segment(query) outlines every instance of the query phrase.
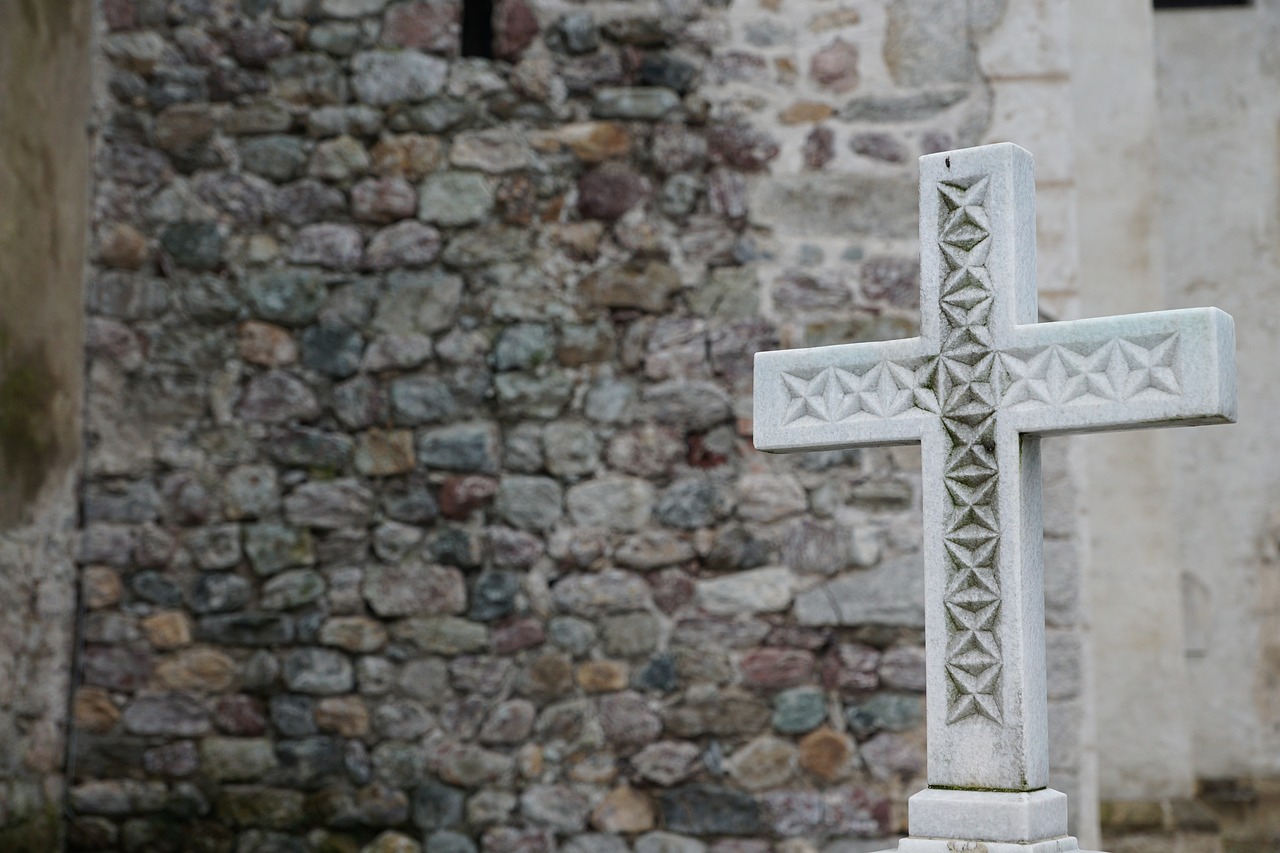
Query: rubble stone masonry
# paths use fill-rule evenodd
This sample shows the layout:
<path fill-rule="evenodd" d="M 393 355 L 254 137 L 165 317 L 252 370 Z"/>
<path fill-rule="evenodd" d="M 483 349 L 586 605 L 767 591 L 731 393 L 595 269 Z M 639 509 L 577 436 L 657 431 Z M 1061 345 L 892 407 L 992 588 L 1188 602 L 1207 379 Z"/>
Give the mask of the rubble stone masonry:
<path fill-rule="evenodd" d="M 489 41 L 463 38 L 471 13 L 453 0 L 100 0 L 99 111 L 87 308 L 87 381 L 80 569 L 84 637 L 74 697 L 68 836 L 72 851 L 413 851 L 433 853 L 762 853 L 889 837 L 905 828 L 905 797 L 924 783 L 923 628 L 918 455 L 914 447 L 769 457 L 751 449 L 751 354 L 761 349 L 914 335 L 917 319 L 916 157 L 989 140 L 1005 87 L 985 72 L 979 46 L 1005 23 L 1004 3 L 855 0 L 498 0 Z M 1049 448 L 1048 537 L 1055 764 L 1070 791 L 1079 747 L 1079 686 L 1072 485 L 1063 450 Z"/>

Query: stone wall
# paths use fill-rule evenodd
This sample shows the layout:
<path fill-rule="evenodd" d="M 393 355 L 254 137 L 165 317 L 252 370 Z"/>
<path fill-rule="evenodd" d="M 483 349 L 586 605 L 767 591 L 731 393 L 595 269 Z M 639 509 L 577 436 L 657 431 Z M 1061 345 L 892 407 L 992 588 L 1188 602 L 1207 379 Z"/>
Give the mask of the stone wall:
<path fill-rule="evenodd" d="M 0 836 L 0 848 L 8 850 L 56 850 L 64 788 L 65 741 L 75 618 L 74 538 L 76 525 L 75 471 L 79 452 L 82 324 L 80 306 L 85 257 L 89 158 L 85 125 L 88 117 L 91 7 L 69 2 L 19 2 L 0 5 L 0 255 L 0 300 L 6 306 L 0 324 L 0 649 Z"/>
<path fill-rule="evenodd" d="M 88 406 L 81 559 L 85 616 L 82 680 L 74 696 L 72 850 L 349 851 L 392 829 L 437 853 L 700 851 L 871 849 L 905 828 L 905 797 L 924 783 L 923 669 L 918 452 L 908 448 L 766 457 L 750 448 L 750 355 L 760 349 L 913 335 L 916 321 L 915 157 L 996 138 L 1060 142 L 1056 113 L 1021 115 L 1016 105 L 1063 89 L 1043 42 L 1021 49 L 1026 27 L 1050 26 L 991 3 L 770 0 L 497 4 L 492 58 L 459 56 L 461 7 L 443 0 L 102 0 L 104 93 L 88 298 Z M 1063 444 L 1046 448 L 1056 783 L 1075 793 L 1082 731 L 1073 485 Z M 1071 293 L 1070 190 L 1051 157 L 1048 263 L 1059 295 Z M 376 850 L 418 849 L 383 834 Z"/>

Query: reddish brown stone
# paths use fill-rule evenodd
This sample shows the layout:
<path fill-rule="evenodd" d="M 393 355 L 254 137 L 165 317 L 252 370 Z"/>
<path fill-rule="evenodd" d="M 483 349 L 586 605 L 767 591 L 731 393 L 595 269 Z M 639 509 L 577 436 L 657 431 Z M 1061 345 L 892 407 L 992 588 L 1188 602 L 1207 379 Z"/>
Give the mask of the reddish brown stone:
<path fill-rule="evenodd" d="M 444 482 L 440 490 L 439 503 L 441 514 L 446 518 L 457 520 L 464 520 L 473 512 L 486 506 L 494 497 L 499 484 L 495 478 L 478 475 L 448 477 Z"/>
<path fill-rule="evenodd" d="M 497 58 L 515 62 L 538 34 L 539 29 L 537 20 L 525 0 L 501 0 L 494 12 L 494 54 Z"/>
<path fill-rule="evenodd" d="M 744 683 L 750 686 L 771 689 L 792 687 L 806 682 L 814 676 L 814 655 L 806 650 L 775 648 L 764 648 L 745 654 L 740 662 Z"/>
<path fill-rule="evenodd" d="M 877 670 L 880 660 L 880 653 L 873 648 L 861 644 L 841 643 L 829 652 L 822 663 L 822 680 L 825 688 L 838 690 L 844 695 L 848 696 L 875 689 L 879 683 Z"/>
<path fill-rule="evenodd" d="M 264 68 L 271 60 L 292 52 L 294 48 L 293 41 L 283 33 L 273 27 L 265 26 L 251 26 L 233 30 L 229 38 L 232 53 L 240 64 L 247 67 Z"/>
<path fill-rule="evenodd" d="M 541 624 L 535 619 L 517 619 L 495 628 L 492 635 L 491 648 L 495 654 L 508 654 L 543 644 L 545 640 L 545 634 Z"/>
<path fill-rule="evenodd" d="M 868 299 L 888 302 L 896 307 L 911 308 L 918 305 L 919 298 L 919 264 L 918 259 L 892 257 L 874 257 L 863 261 L 861 273 L 861 284 L 863 295 Z"/>
<path fill-rule="evenodd" d="M 891 134 L 880 132 L 868 132 L 854 135 L 851 139 L 849 145 L 851 150 L 863 156 L 889 163 L 904 163 L 908 158 L 908 151 L 906 147 L 901 141 Z"/>
<path fill-rule="evenodd" d="M 653 590 L 653 600 L 664 613 L 672 614 L 691 601 L 695 591 L 695 585 L 691 577 L 682 570 L 673 568 L 662 571 L 650 576 L 649 582 Z"/>
<path fill-rule="evenodd" d="M 619 163 L 607 163 L 584 174 L 578 182 L 578 209 L 585 218 L 612 220 L 620 217 L 630 209 L 645 200 L 651 191 L 648 181 L 628 167 Z"/>
<path fill-rule="evenodd" d="M 714 126 L 708 134 L 708 150 L 712 159 L 748 172 L 760 170 L 779 154 L 779 146 L 772 137 L 744 122 L 736 122 Z"/>
<path fill-rule="evenodd" d="M 828 163 L 834 156 L 834 133 L 830 128 L 823 126 L 817 126 L 812 129 L 805 139 L 802 152 L 804 161 L 807 167 L 814 170 L 820 169 Z"/>
<path fill-rule="evenodd" d="M 810 76 L 820 85 L 833 91 L 843 93 L 851 90 L 858 85 L 859 79 L 857 68 L 858 58 L 857 47 L 837 38 L 833 43 L 816 53 L 810 63 Z"/>
<path fill-rule="evenodd" d="M 246 321 L 240 325 L 238 332 L 238 344 L 241 357 L 248 362 L 268 367 L 275 367 L 296 362 L 298 357 L 298 347 L 289 331 L 273 324 L 257 321 Z"/>
<path fill-rule="evenodd" d="M 242 694 L 235 694 L 227 696 L 220 697 L 214 705 L 213 714 L 214 725 L 222 732 L 233 735 L 246 736 L 261 736 L 266 730 L 266 720 L 261 701 L 254 697 Z"/>
<path fill-rule="evenodd" d="M 135 6 L 133 0 L 103 0 L 101 6 L 103 19 L 108 29 L 113 32 L 133 29 L 137 26 Z"/>
<path fill-rule="evenodd" d="M 356 185 L 351 191 L 352 214 L 358 220 L 377 223 L 388 223 L 413 216 L 417 206 L 417 194 L 411 185 L 405 179 L 397 177 L 364 179 Z"/>
<path fill-rule="evenodd" d="M 399 3 L 390 7 L 384 15 L 381 39 L 383 45 L 420 50 L 447 56 L 456 56 L 459 50 L 461 26 L 461 3 L 450 0 L 432 0 L 432 2 L 415 2 Z"/>

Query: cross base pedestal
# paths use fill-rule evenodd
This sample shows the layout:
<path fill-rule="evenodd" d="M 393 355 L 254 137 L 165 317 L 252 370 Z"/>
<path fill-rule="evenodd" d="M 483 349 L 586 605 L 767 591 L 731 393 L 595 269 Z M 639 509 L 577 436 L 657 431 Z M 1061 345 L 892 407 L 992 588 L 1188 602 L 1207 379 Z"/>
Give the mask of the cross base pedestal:
<path fill-rule="evenodd" d="M 1080 849 L 1075 838 L 1070 836 L 1065 836 L 1060 838 L 1027 843 L 986 842 L 969 840 L 918 838 L 906 838 L 901 840 L 898 847 L 881 853 L 1089 853 Z"/>
<path fill-rule="evenodd" d="M 908 823 L 912 836 L 900 841 L 895 853 L 1074 853 L 1080 850 L 1076 839 L 1067 834 L 1067 796 L 1062 793 L 1048 788 L 1029 792 L 1004 792 L 929 788 L 914 795 L 908 801 Z"/>

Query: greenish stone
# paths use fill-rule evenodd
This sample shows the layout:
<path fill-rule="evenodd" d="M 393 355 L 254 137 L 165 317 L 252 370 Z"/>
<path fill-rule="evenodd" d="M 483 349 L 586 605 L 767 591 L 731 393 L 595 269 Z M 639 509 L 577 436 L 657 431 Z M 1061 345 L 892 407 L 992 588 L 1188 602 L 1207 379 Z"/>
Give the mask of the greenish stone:
<path fill-rule="evenodd" d="M 446 226 L 457 226 L 477 222 L 484 218 L 492 207 L 494 200 L 494 189 L 488 178 L 478 173 L 451 171 L 428 176 L 422 185 L 420 193 L 419 218 L 426 222 Z"/>
<path fill-rule="evenodd" d="M 290 526 L 275 522 L 266 522 L 246 527 L 244 549 L 255 571 L 261 575 L 269 575 L 290 567 L 312 565 L 315 561 L 310 530 Z"/>
<path fill-rule="evenodd" d="M 845 715 L 851 732 L 861 739 L 879 731 L 906 731 L 916 727 L 924 720 L 922 700 L 917 694 L 880 693 L 861 703 L 846 708 Z"/>
<path fill-rule="evenodd" d="M 302 268 L 272 270 L 250 277 L 244 286 L 244 295 L 256 317 L 270 321 L 295 326 L 305 325 L 314 320 L 326 296 L 326 289 L 314 270 Z"/>
<path fill-rule="evenodd" d="M 285 610 L 294 608 L 321 598 L 325 594 L 326 585 L 323 576 L 314 570 L 306 569 L 299 569 L 283 572 L 267 581 L 263 586 L 261 604 L 264 609 L 273 610 Z"/>
<path fill-rule="evenodd" d="M 518 323 L 504 328 L 498 336 L 494 351 L 494 366 L 499 371 L 532 369 L 552 359 L 555 351 L 555 336 L 550 327 L 544 324 L 532 323 Z"/>
<path fill-rule="evenodd" d="M 224 238 L 215 222 L 178 222 L 167 227 L 161 237 L 161 245 L 179 267 L 196 270 L 210 270 L 216 268 L 221 262 L 224 243 Z"/>
<path fill-rule="evenodd" d="M 826 698 L 822 691 L 812 688 L 802 687 L 783 691 L 775 697 L 773 705 L 772 725 L 777 731 L 788 734 L 798 734 L 811 731 L 821 725 L 827 716 Z"/>
<path fill-rule="evenodd" d="M 240 144 L 241 164 L 245 170 L 278 182 L 283 182 L 291 180 L 300 174 L 307 161 L 307 153 L 300 138 L 282 134 L 270 134 L 246 139 Z"/>

